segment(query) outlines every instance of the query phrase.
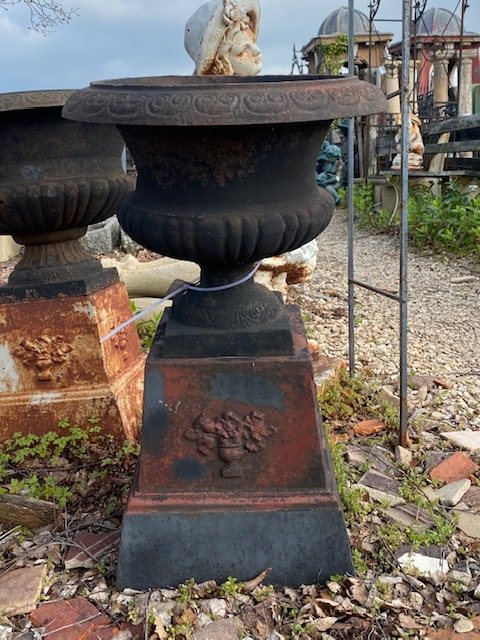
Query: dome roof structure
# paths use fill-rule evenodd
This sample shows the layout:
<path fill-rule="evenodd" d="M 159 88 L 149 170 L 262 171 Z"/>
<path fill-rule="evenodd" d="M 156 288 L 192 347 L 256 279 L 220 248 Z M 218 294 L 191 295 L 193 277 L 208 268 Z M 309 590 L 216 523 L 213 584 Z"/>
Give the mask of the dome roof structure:
<path fill-rule="evenodd" d="M 461 20 L 457 15 L 446 9 L 440 8 L 431 8 L 425 12 L 416 25 L 416 34 L 420 36 L 454 36 L 461 34 Z"/>
<path fill-rule="evenodd" d="M 333 35 L 339 33 L 348 33 L 349 13 L 348 7 L 341 7 L 328 15 L 322 23 L 318 32 L 319 36 Z M 354 31 L 355 35 L 368 34 L 370 30 L 369 21 L 368 17 L 365 14 L 358 10 L 354 10 Z M 375 31 L 375 26 L 372 26 L 372 30 Z"/>

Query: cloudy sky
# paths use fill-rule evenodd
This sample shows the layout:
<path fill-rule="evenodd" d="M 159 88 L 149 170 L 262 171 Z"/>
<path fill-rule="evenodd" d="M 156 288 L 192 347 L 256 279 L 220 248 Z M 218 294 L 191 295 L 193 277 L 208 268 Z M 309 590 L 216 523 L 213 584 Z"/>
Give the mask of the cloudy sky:
<path fill-rule="evenodd" d="M 59 0 L 65 8 L 78 7 L 78 15 L 67 25 L 59 25 L 54 32 L 46 37 L 29 29 L 29 15 L 23 3 L 6 11 L 0 10 L 0 92 L 54 88 L 79 88 L 87 85 L 91 80 L 144 75 L 192 74 L 193 64 L 183 48 L 183 32 L 185 23 L 203 0 Z M 322 21 L 334 8 L 347 5 L 346 0 L 261 0 L 262 16 L 260 43 L 264 56 L 264 73 L 290 73 L 293 43 L 300 47 L 316 34 Z M 377 18 L 401 19 L 401 0 L 382 0 Z M 471 31 L 480 31 L 480 0 L 471 0 L 465 27 Z M 427 7 L 441 6 L 454 11 L 461 0 L 429 0 Z M 400 25 L 380 23 L 376 26 L 380 30 L 392 30 L 399 36 Z M 355 7 L 367 13 L 368 0 L 356 0 Z"/>

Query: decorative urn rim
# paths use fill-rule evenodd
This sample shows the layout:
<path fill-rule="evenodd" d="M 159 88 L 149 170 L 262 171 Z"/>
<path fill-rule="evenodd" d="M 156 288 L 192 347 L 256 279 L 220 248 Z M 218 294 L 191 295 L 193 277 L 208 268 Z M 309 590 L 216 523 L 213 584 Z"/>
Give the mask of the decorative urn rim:
<path fill-rule="evenodd" d="M 251 77 L 199 76 L 165 76 L 117 79 L 92 82 L 89 87 L 74 93 L 68 100 L 63 110 L 63 116 L 68 119 L 122 125 L 170 126 L 219 126 L 279 123 L 311 122 L 378 113 L 386 109 L 387 103 L 385 96 L 372 84 L 359 80 L 355 77 L 324 76 L 313 75 L 309 76 L 263 76 Z"/>
<path fill-rule="evenodd" d="M 76 89 L 63 89 L 61 90 L 43 90 L 27 91 L 4 93 L 0 93 L 0 112 L 22 111 L 32 109 L 56 107 L 63 107 L 69 97 L 76 93 Z"/>

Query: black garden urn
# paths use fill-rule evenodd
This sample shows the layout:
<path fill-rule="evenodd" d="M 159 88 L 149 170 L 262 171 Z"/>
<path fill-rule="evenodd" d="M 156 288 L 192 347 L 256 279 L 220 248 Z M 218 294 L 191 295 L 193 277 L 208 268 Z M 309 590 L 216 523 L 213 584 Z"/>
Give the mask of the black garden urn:
<path fill-rule="evenodd" d="M 386 99 L 373 85 L 351 78 L 276 76 L 249 78 L 207 76 L 140 78 L 96 82 L 69 98 L 62 113 L 66 118 L 93 123 L 116 123 L 139 170 L 136 191 L 123 202 L 119 217 L 125 231 L 144 246 L 165 255 L 197 262 L 201 268 L 201 287 L 183 292 L 161 323 L 146 368 L 141 458 L 124 517 L 117 584 L 142 589 L 175 584 L 193 576 L 199 581 L 212 578 L 222 581 L 230 574 L 244 579 L 271 565 L 273 583 L 297 585 L 324 579 L 332 574 L 353 571 L 346 531 L 319 414 L 305 335 L 298 309 L 285 306 L 280 296 L 255 283 L 250 275 L 257 260 L 298 248 L 326 229 L 335 208 L 332 197 L 316 185 L 315 166 L 319 149 L 333 119 L 376 113 L 386 108 Z"/>
<path fill-rule="evenodd" d="M 115 127 L 95 124 L 74 123 L 62 119 L 61 114 L 64 103 L 73 92 L 49 90 L 0 94 L 0 234 L 12 235 L 17 242 L 25 245 L 24 255 L 8 280 L 11 288 L 2 290 L 2 298 L 8 295 L 24 298 L 23 290 L 37 287 L 36 294 L 52 295 L 70 293 L 75 290 L 97 290 L 119 280 L 115 272 L 104 270 L 99 262 L 83 248 L 79 240 L 85 233 L 88 225 L 103 221 L 115 213 L 116 206 L 133 187 L 132 180 L 122 171 L 121 158 L 123 142 Z"/>

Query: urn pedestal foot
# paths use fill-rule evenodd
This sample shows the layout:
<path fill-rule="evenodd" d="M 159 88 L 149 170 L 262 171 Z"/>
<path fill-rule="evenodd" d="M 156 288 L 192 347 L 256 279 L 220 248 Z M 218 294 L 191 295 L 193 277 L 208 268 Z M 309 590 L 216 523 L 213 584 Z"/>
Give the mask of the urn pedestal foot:
<path fill-rule="evenodd" d="M 229 329 L 213 322 L 215 314 L 220 315 L 221 311 L 212 311 L 210 316 L 207 304 L 203 308 L 206 318 L 213 318 L 210 323 L 206 322 L 204 327 L 187 325 L 177 319 L 175 312 L 177 300 L 173 303 L 173 313 L 169 314 L 162 345 L 162 353 L 164 357 L 175 358 L 198 358 L 234 355 L 237 356 L 265 356 L 282 354 L 289 355 L 293 354 L 293 348 L 291 328 L 285 310 L 281 294 L 269 291 L 261 285 L 253 285 L 269 294 L 273 304 L 269 308 L 252 304 L 251 309 L 239 305 L 237 310 L 226 307 L 232 313 L 224 313 L 225 324 L 230 324 Z M 199 309 L 202 300 L 199 294 Z M 268 309 L 273 310 L 269 318 Z"/>
<path fill-rule="evenodd" d="M 100 261 L 82 247 L 79 239 L 85 235 L 86 227 L 65 230 L 31 236 L 16 235 L 14 239 L 25 246 L 24 254 L 10 275 L 8 285 L 0 288 L 0 302 L 31 299 L 52 298 L 59 296 L 68 296 L 89 295 L 118 283 L 118 272 L 114 269 L 104 269 Z"/>
<path fill-rule="evenodd" d="M 129 326 L 103 345 L 99 340 L 131 315 L 127 291 L 121 282 L 91 294 L 39 299 L 28 298 L 22 301 L 15 295 L 6 296 L 9 289 L 19 292 L 22 288 L 4 287 L 0 300 L 0 438 L 9 438 L 14 432 L 42 434 L 56 429 L 59 421 L 67 418 L 72 425 L 87 426 L 89 417 L 96 416 L 103 432 L 113 434 L 120 440 L 137 438 L 140 420 L 143 396 L 144 357 L 134 325 Z"/>
<path fill-rule="evenodd" d="M 292 585 L 325 581 L 332 574 L 353 572 L 348 538 L 318 409 L 310 359 L 299 311 L 290 306 L 287 312 L 294 344 L 294 354 L 256 357 L 169 358 L 162 353 L 162 343 L 167 321 L 163 320 L 147 362 L 141 454 L 134 483 L 124 516 L 117 580 L 118 586 L 145 589 L 178 584 L 193 576 L 198 581 L 213 579 L 222 582 L 231 574 L 243 580 L 250 578 L 268 566 L 273 568 L 269 579 L 275 584 Z"/>

